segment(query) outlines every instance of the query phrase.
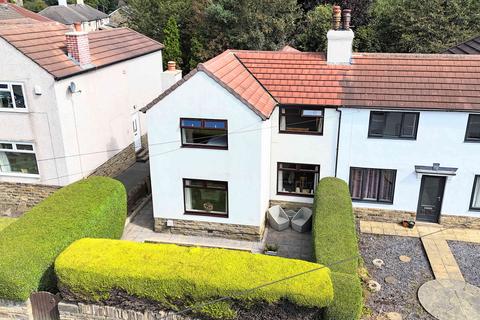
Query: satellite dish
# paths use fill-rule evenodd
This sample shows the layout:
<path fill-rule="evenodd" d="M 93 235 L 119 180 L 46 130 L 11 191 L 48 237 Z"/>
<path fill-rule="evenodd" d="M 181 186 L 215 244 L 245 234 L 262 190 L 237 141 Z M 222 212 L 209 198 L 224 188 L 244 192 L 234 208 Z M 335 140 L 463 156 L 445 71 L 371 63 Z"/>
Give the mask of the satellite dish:
<path fill-rule="evenodd" d="M 76 88 L 76 84 L 73 82 L 71 82 L 68 87 L 69 92 L 72 94 L 77 92 Z"/>

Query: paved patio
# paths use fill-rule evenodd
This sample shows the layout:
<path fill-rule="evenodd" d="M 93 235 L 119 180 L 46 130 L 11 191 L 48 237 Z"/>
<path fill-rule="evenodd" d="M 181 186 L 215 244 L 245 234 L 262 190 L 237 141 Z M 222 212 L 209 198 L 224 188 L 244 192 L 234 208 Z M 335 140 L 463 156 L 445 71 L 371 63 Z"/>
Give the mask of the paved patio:
<path fill-rule="evenodd" d="M 274 244 L 278 246 L 278 255 L 282 257 L 305 260 L 309 261 L 313 261 L 313 248 L 311 238 L 311 232 L 299 233 L 295 231 L 290 228 L 283 231 L 277 231 L 269 228 L 265 240 L 265 244 Z"/>

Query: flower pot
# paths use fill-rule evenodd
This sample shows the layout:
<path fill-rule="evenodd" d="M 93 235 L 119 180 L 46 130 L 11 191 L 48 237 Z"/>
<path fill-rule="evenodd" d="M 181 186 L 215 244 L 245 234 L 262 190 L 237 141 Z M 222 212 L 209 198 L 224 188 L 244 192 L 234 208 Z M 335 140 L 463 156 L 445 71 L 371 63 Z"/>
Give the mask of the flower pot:
<path fill-rule="evenodd" d="M 402 226 L 406 228 L 410 227 L 409 226 L 409 221 L 405 220 L 402 221 Z"/>

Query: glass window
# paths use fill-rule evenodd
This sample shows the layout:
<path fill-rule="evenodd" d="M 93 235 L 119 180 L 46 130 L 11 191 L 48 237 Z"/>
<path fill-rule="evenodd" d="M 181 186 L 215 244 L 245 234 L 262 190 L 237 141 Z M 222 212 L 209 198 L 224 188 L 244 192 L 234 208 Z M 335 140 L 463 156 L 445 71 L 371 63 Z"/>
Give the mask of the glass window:
<path fill-rule="evenodd" d="M 277 171 L 278 185 L 278 194 L 288 194 L 313 197 L 319 178 L 320 165 L 285 163 L 278 163 Z"/>
<path fill-rule="evenodd" d="M 473 141 L 480 142 L 480 114 L 470 114 L 468 120 L 466 136 L 465 140 L 468 141 Z"/>
<path fill-rule="evenodd" d="M 203 214 L 228 217 L 228 186 L 227 182 L 188 179 L 183 179 L 184 195 L 185 213 L 190 214 Z"/>
<path fill-rule="evenodd" d="M 289 106 L 287 107 L 284 106 L 280 107 L 279 128 L 281 133 L 315 134 L 323 134 L 324 113 L 324 109 L 317 109 L 307 108 L 299 106 Z"/>
<path fill-rule="evenodd" d="M 393 203 L 396 174 L 396 170 L 363 168 L 351 168 L 350 173 L 350 191 L 353 200 L 363 200 L 381 202 Z"/>
<path fill-rule="evenodd" d="M 25 97 L 22 84 L 16 84 L 2 83 L 0 86 L 0 109 L 26 109 Z"/>
<path fill-rule="evenodd" d="M 393 138 L 416 139 L 418 124 L 419 113 L 405 112 L 384 112 L 372 111 L 370 114 L 369 137 L 388 138 Z"/>
<path fill-rule="evenodd" d="M 181 124 L 182 146 L 224 149 L 228 149 L 228 139 L 227 120 L 214 120 L 192 119 L 181 119 Z"/>
<path fill-rule="evenodd" d="M 29 144 L 1 143 L 0 144 L 0 173 L 11 173 L 34 174 L 38 174 L 38 168 L 37 163 L 36 156 L 34 152 L 33 145 Z"/>
<path fill-rule="evenodd" d="M 475 177 L 472 195 L 471 203 L 470 208 L 476 210 L 480 210 L 480 175 L 478 175 Z"/>

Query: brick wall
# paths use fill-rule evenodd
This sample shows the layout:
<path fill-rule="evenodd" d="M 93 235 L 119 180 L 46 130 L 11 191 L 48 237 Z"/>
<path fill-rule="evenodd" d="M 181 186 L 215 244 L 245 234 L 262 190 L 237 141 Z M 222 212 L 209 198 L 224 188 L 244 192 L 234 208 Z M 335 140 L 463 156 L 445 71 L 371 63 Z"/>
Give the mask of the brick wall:
<path fill-rule="evenodd" d="M 56 186 L 50 186 L 34 184 L 16 183 L 0 182 L 0 215 L 17 216 L 31 208 L 60 188 Z"/>
<path fill-rule="evenodd" d="M 91 172 L 90 176 L 103 176 L 114 177 L 128 168 L 135 163 L 136 159 L 134 144 L 133 143 L 115 155 L 100 166 L 92 173 Z"/>

